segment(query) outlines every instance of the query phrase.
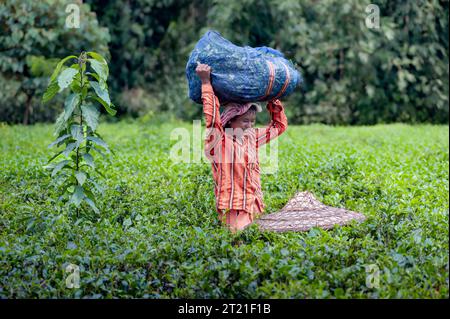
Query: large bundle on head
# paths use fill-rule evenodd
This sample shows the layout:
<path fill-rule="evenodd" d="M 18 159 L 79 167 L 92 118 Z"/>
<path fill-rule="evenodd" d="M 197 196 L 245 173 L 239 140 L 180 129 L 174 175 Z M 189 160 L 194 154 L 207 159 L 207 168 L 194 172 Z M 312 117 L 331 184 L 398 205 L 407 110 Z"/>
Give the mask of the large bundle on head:
<path fill-rule="evenodd" d="M 211 80 L 215 92 L 221 103 L 230 102 L 242 103 L 256 101 L 267 101 L 275 98 L 279 98 L 289 95 L 302 81 L 301 76 L 290 61 L 286 60 L 281 52 L 267 47 L 261 47 L 253 48 L 248 46 L 242 47 L 237 46 L 224 38 L 217 31 L 208 31 L 199 41 L 190 55 L 186 68 L 186 74 L 189 85 L 189 96 L 194 102 L 201 103 L 201 82 L 195 72 L 197 62 L 207 64 L 212 67 Z"/>

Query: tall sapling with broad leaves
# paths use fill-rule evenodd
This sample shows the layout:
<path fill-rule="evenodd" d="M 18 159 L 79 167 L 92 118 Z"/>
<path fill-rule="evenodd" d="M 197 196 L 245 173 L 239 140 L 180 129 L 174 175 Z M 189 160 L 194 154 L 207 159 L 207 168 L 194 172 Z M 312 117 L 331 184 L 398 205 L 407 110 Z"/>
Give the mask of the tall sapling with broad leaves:
<path fill-rule="evenodd" d="M 106 60 L 99 54 L 94 52 L 82 52 L 78 57 L 71 55 L 64 58 L 57 65 L 52 75 L 47 89 L 43 96 L 43 103 L 49 102 L 56 94 L 68 88 L 70 92 L 64 103 L 64 110 L 56 120 L 55 134 L 57 138 L 49 147 L 64 145 L 64 148 L 51 157 L 46 168 L 51 169 L 51 176 L 59 181 L 62 188 L 60 196 L 71 207 L 75 206 L 78 219 L 80 211 L 87 212 L 91 210 L 99 214 L 97 206 L 95 193 L 103 194 L 103 189 L 95 180 L 96 175 L 104 176 L 99 167 L 94 164 L 94 154 L 100 154 L 105 160 L 110 152 L 107 144 L 97 131 L 100 113 L 99 108 L 104 108 L 112 117 L 117 113 L 109 97 L 107 82 L 109 70 Z M 67 67 L 65 63 L 75 61 Z"/>

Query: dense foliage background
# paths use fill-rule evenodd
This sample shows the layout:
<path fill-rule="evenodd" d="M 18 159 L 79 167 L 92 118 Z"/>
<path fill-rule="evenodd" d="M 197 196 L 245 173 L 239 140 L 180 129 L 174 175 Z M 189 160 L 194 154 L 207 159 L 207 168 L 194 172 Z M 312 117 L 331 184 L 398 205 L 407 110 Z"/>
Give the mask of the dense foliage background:
<path fill-rule="evenodd" d="M 99 26 L 95 13 L 91 11 L 88 5 L 80 5 L 81 24 L 79 29 L 69 29 L 64 27 L 68 14 L 65 10 L 70 1 L 32 1 L 28 0 L 6 1 L 1 0 L 0 5 L 0 121 L 5 121 L 11 123 L 33 123 L 41 121 L 53 121 L 61 111 L 61 106 L 64 100 L 63 96 L 54 100 L 51 105 L 43 105 L 41 100 L 55 66 L 60 59 L 71 54 L 79 52 L 83 49 L 96 50 L 102 54 L 108 54 L 108 42 L 110 38 L 108 29 Z"/>
<path fill-rule="evenodd" d="M 95 50 L 107 56 L 111 67 L 110 86 L 114 92 L 113 99 L 119 107 L 121 116 L 150 116 L 162 111 L 167 111 L 182 119 L 201 118 L 201 108 L 188 99 L 184 69 L 189 53 L 203 33 L 213 28 L 238 45 L 270 46 L 280 50 L 290 59 L 295 62 L 305 78 L 305 85 L 286 100 L 287 112 L 291 123 L 370 124 L 396 122 L 416 122 L 448 123 L 448 23 L 449 1 L 427 0 L 409 1 L 311 0 L 299 1 L 289 0 L 243 1 L 183 0 L 87 1 L 81 7 L 81 29 L 68 29 L 64 27 L 66 5 L 74 1 L 56 0 L 33 1 L 29 0 L 1 0 L 0 12 L 0 121 L 11 123 L 31 123 L 54 120 L 57 113 L 52 106 L 42 106 L 39 100 L 48 78 L 48 63 L 71 53 L 86 50 Z M 378 4 L 380 11 L 380 29 L 370 29 L 365 25 L 366 7 L 371 3 Z"/>

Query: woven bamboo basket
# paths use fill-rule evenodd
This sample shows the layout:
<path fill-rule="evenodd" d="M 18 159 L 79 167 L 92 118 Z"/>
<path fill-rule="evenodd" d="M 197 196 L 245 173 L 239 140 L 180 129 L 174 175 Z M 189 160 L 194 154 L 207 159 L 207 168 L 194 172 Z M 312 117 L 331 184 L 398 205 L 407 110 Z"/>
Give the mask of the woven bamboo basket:
<path fill-rule="evenodd" d="M 261 230 L 268 231 L 282 232 L 291 231 L 307 231 L 314 227 L 318 227 L 324 229 L 330 229 L 337 225 L 345 225 L 355 220 L 362 223 L 366 218 L 363 214 L 351 211 L 341 208 L 336 208 L 325 205 L 316 199 L 312 193 L 306 191 L 298 193 L 292 198 L 288 202 L 279 212 L 264 215 L 255 221 Z"/>

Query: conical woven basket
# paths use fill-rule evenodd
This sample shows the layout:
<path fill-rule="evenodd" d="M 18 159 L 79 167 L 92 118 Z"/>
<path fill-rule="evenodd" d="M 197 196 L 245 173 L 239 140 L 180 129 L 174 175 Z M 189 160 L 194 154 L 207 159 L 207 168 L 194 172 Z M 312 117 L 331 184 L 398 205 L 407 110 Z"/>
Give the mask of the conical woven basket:
<path fill-rule="evenodd" d="M 323 229 L 330 229 L 337 225 L 344 225 L 348 224 L 353 220 L 361 222 L 367 218 L 362 214 L 341 208 L 336 208 L 325 205 L 316 199 L 312 193 L 306 191 L 298 193 L 292 198 L 288 202 L 280 211 L 275 213 L 264 215 L 255 221 L 261 230 L 278 232 L 295 231 L 307 231 L 314 227 L 319 227 Z"/>

